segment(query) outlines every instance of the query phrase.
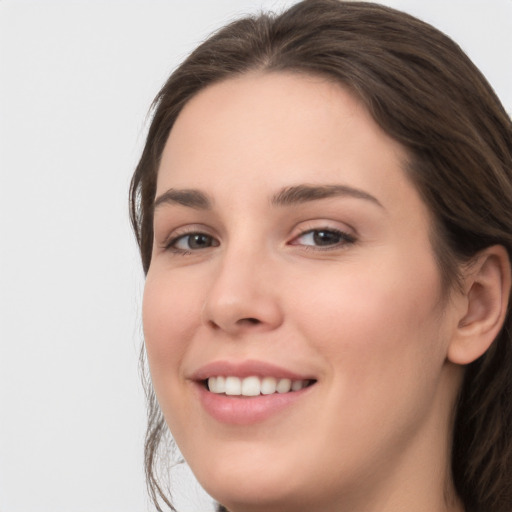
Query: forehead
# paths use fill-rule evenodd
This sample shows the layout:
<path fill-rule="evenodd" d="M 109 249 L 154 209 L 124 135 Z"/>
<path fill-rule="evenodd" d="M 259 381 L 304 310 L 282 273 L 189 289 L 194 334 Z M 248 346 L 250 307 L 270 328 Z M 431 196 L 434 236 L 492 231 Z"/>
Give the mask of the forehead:
<path fill-rule="evenodd" d="M 206 88 L 189 101 L 178 117 L 168 139 L 162 157 L 157 186 L 157 195 L 171 187 L 184 188 L 201 188 L 215 194 L 250 186 L 246 193 L 254 193 L 261 188 L 278 188 L 301 183 L 330 183 L 337 182 L 385 195 L 390 185 L 397 190 L 405 186 L 410 193 L 411 185 L 403 170 L 407 154 L 402 147 L 379 128 L 361 102 L 351 93 L 340 85 L 319 77 L 287 73 L 253 73 L 230 79 Z"/>

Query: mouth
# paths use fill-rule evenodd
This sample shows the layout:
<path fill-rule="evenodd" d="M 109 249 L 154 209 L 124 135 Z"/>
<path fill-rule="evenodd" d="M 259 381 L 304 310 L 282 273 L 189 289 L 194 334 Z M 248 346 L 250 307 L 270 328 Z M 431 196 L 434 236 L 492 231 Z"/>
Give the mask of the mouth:
<path fill-rule="evenodd" d="M 218 422 L 230 425 L 245 425 L 256 424 L 273 418 L 277 419 L 288 410 L 293 410 L 299 407 L 310 407 L 311 401 L 307 399 L 318 380 L 311 375 L 300 373 L 262 361 L 247 360 L 242 362 L 216 361 L 202 367 L 189 377 L 194 384 L 198 399 L 204 411 Z"/>
<path fill-rule="evenodd" d="M 262 395 L 266 395 L 281 394 L 297 392 L 312 385 L 316 382 L 314 379 L 301 379 L 279 378 L 270 376 L 260 377 L 255 375 L 242 378 L 235 376 L 220 376 L 212 376 L 205 380 L 201 381 L 203 387 L 212 393 L 228 396 L 256 397 Z"/>

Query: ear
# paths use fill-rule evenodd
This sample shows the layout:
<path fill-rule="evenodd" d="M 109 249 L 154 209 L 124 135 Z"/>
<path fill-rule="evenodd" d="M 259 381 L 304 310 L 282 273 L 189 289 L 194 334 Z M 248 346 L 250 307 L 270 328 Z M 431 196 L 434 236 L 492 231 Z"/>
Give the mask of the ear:
<path fill-rule="evenodd" d="M 464 307 L 460 316 L 459 322 L 449 347 L 447 356 L 450 361 L 456 364 L 463 365 L 469 364 L 484 354 L 497 336 L 503 325 L 506 316 L 511 285 L 511 276 L 510 261 L 507 252 L 503 246 L 491 246 L 480 252 L 473 261 L 464 271 Z"/>

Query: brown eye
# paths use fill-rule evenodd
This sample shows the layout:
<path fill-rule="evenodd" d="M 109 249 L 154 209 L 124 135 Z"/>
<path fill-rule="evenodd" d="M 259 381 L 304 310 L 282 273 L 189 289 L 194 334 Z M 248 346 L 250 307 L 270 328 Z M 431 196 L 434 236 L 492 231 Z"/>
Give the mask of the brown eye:
<path fill-rule="evenodd" d="M 211 236 L 198 233 L 200 234 L 193 234 L 186 237 L 188 245 L 190 249 L 200 249 L 212 246 L 213 240 Z"/>
<path fill-rule="evenodd" d="M 338 230 L 326 229 L 318 229 L 316 230 L 310 230 L 303 233 L 294 240 L 293 245 L 300 245 L 318 247 L 336 247 L 353 243 L 355 242 L 354 237 Z"/>
<path fill-rule="evenodd" d="M 208 234 L 202 233 L 190 233 L 176 238 L 171 241 L 168 248 L 180 252 L 187 252 L 204 249 L 211 247 L 218 246 L 219 244 L 217 240 Z"/>
<path fill-rule="evenodd" d="M 329 245 L 334 245 L 339 243 L 342 239 L 341 233 L 330 231 L 325 231 L 313 231 L 313 240 L 315 244 L 320 246 Z"/>

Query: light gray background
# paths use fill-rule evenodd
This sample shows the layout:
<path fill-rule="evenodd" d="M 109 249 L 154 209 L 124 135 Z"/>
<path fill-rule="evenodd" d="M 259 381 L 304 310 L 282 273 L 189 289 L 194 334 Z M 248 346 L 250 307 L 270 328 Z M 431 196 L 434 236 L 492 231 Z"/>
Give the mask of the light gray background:
<path fill-rule="evenodd" d="M 140 308 L 143 279 L 127 216 L 127 189 L 145 135 L 145 115 L 151 100 L 173 67 L 206 35 L 236 15 L 264 8 L 280 9 L 294 1 L 233 0 L 151 1 L 44 1 L 0 0 L 0 512 L 141 512 L 150 509 L 145 493 L 142 469 L 142 448 L 145 413 L 136 365 L 141 341 Z M 416 14 L 454 37 L 487 75 L 510 113 L 512 109 L 512 0 L 388 0 L 384 3 Z M 187 475 L 180 474 L 178 502 L 184 512 L 212 510 Z"/>

